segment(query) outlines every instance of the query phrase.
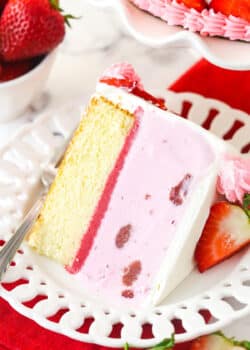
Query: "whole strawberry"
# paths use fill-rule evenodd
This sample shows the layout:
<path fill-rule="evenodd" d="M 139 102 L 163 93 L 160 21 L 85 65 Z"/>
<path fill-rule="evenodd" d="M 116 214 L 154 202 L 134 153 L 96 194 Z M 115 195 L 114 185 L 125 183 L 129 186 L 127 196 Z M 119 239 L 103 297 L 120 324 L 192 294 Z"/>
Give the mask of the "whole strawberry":
<path fill-rule="evenodd" d="M 4 9 L 0 21 L 0 53 L 2 60 L 9 62 L 27 59 L 46 54 L 51 51 L 63 40 L 65 33 L 65 19 L 57 5 L 57 0 L 9 0 Z"/>
<path fill-rule="evenodd" d="M 215 10 L 215 12 L 220 12 L 228 16 L 232 15 L 236 17 L 239 17 L 246 20 L 246 21 L 250 22 L 250 0 L 212 0 L 209 7 Z"/>
<path fill-rule="evenodd" d="M 187 7 L 192 8 L 198 11 L 202 11 L 203 9 L 207 8 L 207 4 L 205 0 L 177 0 L 178 3 L 182 3 L 187 6 Z"/>
<path fill-rule="evenodd" d="M 30 60 L 15 62 L 8 63 L 4 62 L 1 63 L 0 76 L 0 83 L 6 82 L 17 78 L 22 76 L 27 73 L 36 66 L 37 62 L 38 63 L 36 59 L 32 59 Z"/>
<path fill-rule="evenodd" d="M 2 12 L 2 9 L 3 11 L 5 4 L 6 6 L 7 1 L 8 0 L 0 0 L 0 12 Z"/>

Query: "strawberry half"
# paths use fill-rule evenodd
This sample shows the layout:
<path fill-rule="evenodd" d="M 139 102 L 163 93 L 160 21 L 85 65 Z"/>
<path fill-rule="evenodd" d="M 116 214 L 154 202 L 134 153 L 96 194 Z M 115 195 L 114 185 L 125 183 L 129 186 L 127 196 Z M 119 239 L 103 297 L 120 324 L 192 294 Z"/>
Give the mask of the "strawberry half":
<path fill-rule="evenodd" d="M 232 350 L 249 349 L 250 343 L 246 341 L 239 342 L 234 339 L 230 339 L 224 336 L 221 332 L 217 332 L 217 333 L 211 335 L 203 336 L 192 341 L 191 345 L 190 350 Z"/>
<path fill-rule="evenodd" d="M 28 60 L 26 61 L 19 62 L 13 63 L 1 63 L 0 78 L 0 82 L 6 82 L 12 80 L 21 76 L 32 70 L 37 63 L 37 60 Z"/>
<path fill-rule="evenodd" d="M 250 0 L 212 0 L 210 4 L 210 8 L 214 9 L 215 12 L 220 12 L 228 16 L 232 15 L 236 17 L 239 17 L 246 20 L 246 21 L 250 22 Z"/>
<path fill-rule="evenodd" d="M 189 8 L 192 8 L 200 12 L 204 9 L 207 8 L 207 4 L 205 0 L 177 0 L 178 3 L 182 3 Z"/>
<path fill-rule="evenodd" d="M 222 337 L 218 335 L 212 334 L 214 335 L 209 335 L 198 338 L 193 341 L 191 345 L 190 350 L 228 350 L 234 347 Z"/>
<path fill-rule="evenodd" d="M 218 202 L 212 206 L 209 217 L 206 223 L 195 251 L 195 258 L 199 271 L 203 272 L 222 261 L 228 258 L 250 243 L 250 220 L 245 211 L 241 208 L 235 205 L 230 204 L 226 202 Z"/>
<path fill-rule="evenodd" d="M 8 0 L 0 19 L 0 35 L 1 39 L 0 44 L 0 53 L 3 60 L 8 61 L 14 61 L 27 59 L 46 54 L 51 51 L 63 40 L 65 33 L 65 19 L 58 8 L 57 10 L 54 5 L 55 0 Z"/>

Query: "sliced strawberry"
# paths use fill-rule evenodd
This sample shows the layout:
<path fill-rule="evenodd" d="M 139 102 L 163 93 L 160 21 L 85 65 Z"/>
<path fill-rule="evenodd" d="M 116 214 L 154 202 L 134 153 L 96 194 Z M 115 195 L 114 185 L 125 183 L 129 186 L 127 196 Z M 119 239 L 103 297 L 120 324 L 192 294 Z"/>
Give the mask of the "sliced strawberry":
<path fill-rule="evenodd" d="M 220 336 L 214 335 L 209 335 L 201 337 L 200 337 L 194 340 L 191 345 L 190 350 L 223 350 L 224 348 L 224 340 Z M 228 348 L 224 349 L 226 350 Z"/>
<path fill-rule="evenodd" d="M 210 4 L 210 8 L 214 9 L 215 12 L 220 12 L 228 16 L 232 15 L 244 19 L 249 22 L 250 22 L 250 0 L 212 0 Z"/>
<path fill-rule="evenodd" d="M 28 60 L 26 61 L 19 62 L 13 63 L 3 63 L 1 64 L 0 77 L 0 82 L 6 82 L 12 80 L 21 76 L 32 70 L 37 63 L 37 60 Z"/>
<path fill-rule="evenodd" d="M 250 345 L 249 342 L 244 341 L 242 342 L 237 341 L 233 339 L 229 339 L 225 337 L 222 333 L 219 332 L 214 334 L 201 337 L 194 340 L 191 344 L 190 350 L 218 350 L 249 349 L 248 346 Z"/>
<path fill-rule="evenodd" d="M 191 8 L 195 9 L 200 12 L 204 9 L 207 8 L 207 4 L 205 0 L 177 0 L 178 3 L 182 3 L 189 8 Z"/>
<path fill-rule="evenodd" d="M 224 337 L 220 335 L 216 334 L 211 334 L 213 335 L 207 335 L 203 337 L 198 338 L 193 341 L 191 345 L 190 350 L 229 350 L 234 348 L 234 344 L 232 343 Z"/>
<path fill-rule="evenodd" d="M 197 263 L 199 271 L 203 272 L 222 261 L 228 258 L 250 243 L 250 221 L 244 210 L 237 206 L 224 202 L 217 202 L 211 209 L 210 214 L 203 230 L 203 232 L 195 250 L 195 259 Z"/>

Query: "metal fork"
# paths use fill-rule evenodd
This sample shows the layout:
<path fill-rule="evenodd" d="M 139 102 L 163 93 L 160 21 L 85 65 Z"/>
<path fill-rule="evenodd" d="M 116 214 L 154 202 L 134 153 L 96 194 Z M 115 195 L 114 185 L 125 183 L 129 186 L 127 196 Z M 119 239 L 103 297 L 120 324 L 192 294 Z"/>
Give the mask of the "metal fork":
<path fill-rule="evenodd" d="M 37 217 L 42 207 L 45 198 L 50 186 L 54 179 L 56 175 L 56 166 L 61 159 L 64 153 L 68 143 L 69 139 L 68 139 L 61 148 L 58 149 L 55 155 L 47 165 L 43 167 L 42 173 L 40 179 L 41 183 L 43 187 L 38 199 L 29 211 L 23 220 L 21 224 L 15 232 L 9 241 L 3 247 L 0 252 L 0 281 L 1 281 L 9 265 L 21 244 L 27 232 L 29 231 Z"/>

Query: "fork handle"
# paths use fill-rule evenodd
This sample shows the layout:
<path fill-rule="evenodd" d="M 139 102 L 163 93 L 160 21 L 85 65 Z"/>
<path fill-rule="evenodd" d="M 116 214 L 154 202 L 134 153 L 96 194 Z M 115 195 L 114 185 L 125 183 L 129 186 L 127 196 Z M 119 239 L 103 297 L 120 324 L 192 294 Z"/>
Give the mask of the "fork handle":
<path fill-rule="evenodd" d="M 12 260 L 17 251 L 21 244 L 26 234 L 29 230 L 36 219 L 38 215 L 44 201 L 44 196 L 41 196 L 36 202 L 25 217 L 21 224 L 11 238 L 3 247 L 0 252 L 0 281 L 2 281 L 2 279 L 6 271 L 8 266 Z"/>

